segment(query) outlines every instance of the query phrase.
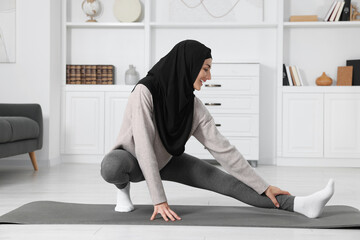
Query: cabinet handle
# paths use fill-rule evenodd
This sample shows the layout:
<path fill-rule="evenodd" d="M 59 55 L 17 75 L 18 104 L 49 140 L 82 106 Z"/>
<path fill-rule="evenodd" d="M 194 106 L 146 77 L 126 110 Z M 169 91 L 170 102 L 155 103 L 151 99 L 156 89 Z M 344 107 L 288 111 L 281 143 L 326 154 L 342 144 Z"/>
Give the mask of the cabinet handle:
<path fill-rule="evenodd" d="M 221 84 L 205 84 L 205 87 L 221 87 Z"/>
<path fill-rule="evenodd" d="M 221 127 L 221 124 L 216 124 L 215 123 L 216 127 Z"/>
<path fill-rule="evenodd" d="M 221 103 L 205 103 L 206 106 L 221 106 Z"/>

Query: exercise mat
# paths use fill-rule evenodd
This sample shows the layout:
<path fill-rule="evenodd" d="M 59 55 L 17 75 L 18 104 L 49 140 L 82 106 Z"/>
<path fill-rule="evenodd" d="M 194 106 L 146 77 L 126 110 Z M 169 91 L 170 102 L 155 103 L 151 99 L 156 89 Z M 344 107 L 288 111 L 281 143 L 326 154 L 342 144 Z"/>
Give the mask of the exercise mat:
<path fill-rule="evenodd" d="M 99 225 L 110 224 L 115 225 L 119 224 L 124 225 L 180 225 L 189 226 L 254 227 L 302 228 L 321 228 L 325 229 L 334 228 L 355 228 L 360 229 L 360 213 L 358 209 L 348 206 L 338 205 L 326 206 L 320 218 L 315 219 L 311 219 L 299 214 L 276 209 L 267 209 L 251 207 L 219 206 L 171 205 L 171 207 L 178 215 L 182 217 L 182 220 L 173 222 L 165 222 L 159 214 L 154 221 L 150 221 L 149 219 L 153 212 L 153 205 L 135 205 L 135 210 L 128 213 L 120 213 L 114 211 L 114 205 L 104 204 L 83 204 L 48 201 L 39 201 L 26 204 L 0 217 L 0 224 L 95 224 Z"/>

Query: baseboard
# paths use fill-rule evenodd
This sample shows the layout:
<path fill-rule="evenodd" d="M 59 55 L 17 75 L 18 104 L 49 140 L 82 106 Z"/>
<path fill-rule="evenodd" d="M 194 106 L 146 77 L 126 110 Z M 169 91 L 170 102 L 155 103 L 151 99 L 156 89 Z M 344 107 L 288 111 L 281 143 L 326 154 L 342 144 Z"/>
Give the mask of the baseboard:
<path fill-rule="evenodd" d="M 101 155 L 97 155 L 91 154 L 93 155 L 79 154 L 72 154 L 70 155 L 66 154 L 62 154 L 61 157 L 61 162 L 64 163 L 76 163 L 95 164 L 100 164 L 105 155 L 99 154 Z"/>
<path fill-rule="evenodd" d="M 290 158 L 280 157 L 282 158 L 277 158 L 277 166 L 299 166 L 320 167 L 360 167 L 360 159 L 348 158 L 340 158 L 342 159 L 336 158 Z"/>

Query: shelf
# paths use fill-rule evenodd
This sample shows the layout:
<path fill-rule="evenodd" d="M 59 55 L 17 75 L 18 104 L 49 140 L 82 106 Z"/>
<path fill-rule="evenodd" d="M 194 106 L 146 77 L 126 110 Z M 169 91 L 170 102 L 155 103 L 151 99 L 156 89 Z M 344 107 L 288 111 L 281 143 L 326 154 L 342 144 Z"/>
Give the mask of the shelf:
<path fill-rule="evenodd" d="M 65 84 L 67 85 L 63 85 L 63 89 L 67 92 L 73 91 L 78 92 L 98 92 L 96 91 L 105 92 L 129 92 L 129 93 L 133 90 L 134 86 L 135 85 L 112 84 L 114 85 L 98 85 L 74 84 Z"/>
<path fill-rule="evenodd" d="M 281 88 L 283 93 L 360 93 L 360 86 L 282 86 Z"/>
<path fill-rule="evenodd" d="M 355 21 L 341 22 L 343 21 L 337 22 L 326 22 L 321 21 L 317 22 L 284 22 L 284 27 L 287 28 L 314 28 L 318 27 L 331 28 L 335 28 L 354 27 L 360 27 L 360 21 Z"/>
<path fill-rule="evenodd" d="M 275 28 L 278 26 L 277 23 L 210 23 L 175 23 L 177 22 L 169 23 L 158 23 L 152 22 L 151 21 L 150 26 L 156 28 Z"/>
<path fill-rule="evenodd" d="M 136 23 L 119 23 L 113 22 L 115 23 L 107 22 L 108 23 L 102 22 L 93 22 L 87 23 L 89 22 L 77 23 L 67 22 L 66 25 L 69 28 L 144 28 L 145 26 L 145 24 L 140 22 Z"/>

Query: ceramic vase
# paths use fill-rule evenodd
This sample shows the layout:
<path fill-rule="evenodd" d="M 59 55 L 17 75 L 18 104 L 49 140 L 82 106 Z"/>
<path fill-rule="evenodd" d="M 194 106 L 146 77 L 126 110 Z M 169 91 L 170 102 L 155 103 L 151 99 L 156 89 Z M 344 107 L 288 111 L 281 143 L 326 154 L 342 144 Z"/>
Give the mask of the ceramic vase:
<path fill-rule="evenodd" d="M 133 65 L 129 65 L 129 69 L 126 71 L 125 76 L 125 84 L 128 85 L 133 85 L 137 84 L 137 83 L 139 80 L 139 73 L 138 73 Z"/>
<path fill-rule="evenodd" d="M 328 86 L 332 85 L 333 80 L 323 72 L 323 74 L 319 77 L 316 79 L 316 85 L 321 86 Z"/>

